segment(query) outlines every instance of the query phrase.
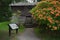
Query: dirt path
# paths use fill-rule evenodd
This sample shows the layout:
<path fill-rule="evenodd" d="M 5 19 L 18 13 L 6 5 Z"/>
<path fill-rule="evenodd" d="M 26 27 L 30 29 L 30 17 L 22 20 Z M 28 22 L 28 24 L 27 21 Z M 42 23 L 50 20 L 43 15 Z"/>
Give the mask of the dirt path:
<path fill-rule="evenodd" d="M 21 40 L 41 40 L 37 37 L 36 36 L 34 33 L 33 28 L 26 28 L 24 32 L 16 37 L 18 38 L 16 39 Z"/>

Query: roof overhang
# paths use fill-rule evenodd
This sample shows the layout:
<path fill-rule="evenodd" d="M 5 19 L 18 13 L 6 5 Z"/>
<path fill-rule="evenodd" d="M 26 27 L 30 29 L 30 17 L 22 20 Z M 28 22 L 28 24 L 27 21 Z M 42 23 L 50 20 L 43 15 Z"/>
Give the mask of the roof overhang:
<path fill-rule="evenodd" d="M 27 2 L 21 2 L 17 3 L 12 3 L 8 5 L 11 6 L 30 6 L 28 5 L 32 6 L 36 5 L 36 2 L 32 3 L 27 3 L 29 2 L 25 3 Z"/>

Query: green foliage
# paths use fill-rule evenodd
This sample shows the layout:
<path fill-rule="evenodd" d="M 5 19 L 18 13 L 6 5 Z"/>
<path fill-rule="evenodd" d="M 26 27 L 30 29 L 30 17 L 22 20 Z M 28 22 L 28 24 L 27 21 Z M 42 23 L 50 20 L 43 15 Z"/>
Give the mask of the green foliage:
<path fill-rule="evenodd" d="M 59 7 L 60 2 L 58 1 L 40 1 L 42 2 L 38 2 L 38 4 L 30 11 L 32 15 L 33 18 L 37 21 L 39 25 L 43 24 L 45 26 L 42 27 L 46 26 L 44 24 L 45 24 L 49 27 L 45 29 L 51 28 L 49 29 L 52 30 L 59 30 L 60 28 L 60 22 L 59 24 L 60 20 L 60 17 L 59 19 L 60 15 L 60 5 Z"/>
<path fill-rule="evenodd" d="M 9 4 L 10 4 L 12 0 L 0 0 L 0 22 L 9 20 L 9 18 L 11 15 L 11 10 L 9 8 Z"/>
<path fill-rule="evenodd" d="M 20 26 L 19 31 L 19 32 L 23 32 L 25 27 L 24 26 L 23 24 L 20 24 L 19 28 Z"/>
<path fill-rule="evenodd" d="M 1 22 L 0 25 L 0 31 L 8 31 L 8 27 L 9 21 L 5 21 L 7 22 Z"/>

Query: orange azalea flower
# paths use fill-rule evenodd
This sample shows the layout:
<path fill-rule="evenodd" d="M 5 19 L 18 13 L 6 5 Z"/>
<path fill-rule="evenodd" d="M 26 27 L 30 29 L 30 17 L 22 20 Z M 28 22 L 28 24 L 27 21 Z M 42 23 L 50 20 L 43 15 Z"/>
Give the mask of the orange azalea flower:
<path fill-rule="evenodd" d="M 50 23 L 53 23 L 53 21 L 51 17 L 46 18 L 48 19 Z"/>
<path fill-rule="evenodd" d="M 59 9 L 58 12 L 59 13 L 60 13 Z"/>
<path fill-rule="evenodd" d="M 43 10 L 46 10 L 46 8 L 43 8 Z"/>
<path fill-rule="evenodd" d="M 46 9 L 50 10 L 53 10 L 51 7 Z"/>
<path fill-rule="evenodd" d="M 59 14 L 58 12 L 55 16 L 55 17 L 59 16 Z"/>
<path fill-rule="evenodd" d="M 37 15 L 40 17 L 43 17 L 43 15 L 41 14 Z"/>
<path fill-rule="evenodd" d="M 51 10 L 51 14 L 54 14 L 53 10 L 52 12 Z"/>
<path fill-rule="evenodd" d="M 53 30 L 57 30 L 58 28 L 55 26 L 53 26 Z"/>
<path fill-rule="evenodd" d="M 38 9 L 36 12 L 40 12 Z"/>
<path fill-rule="evenodd" d="M 56 12 L 58 12 L 58 10 L 53 11 Z"/>
<path fill-rule="evenodd" d="M 55 4 L 56 4 L 56 1 L 53 1 L 50 3 Z"/>
<path fill-rule="evenodd" d="M 51 23 L 53 23 L 53 21 L 51 20 L 48 21 Z"/>
<path fill-rule="evenodd" d="M 47 17 L 46 16 L 42 17 L 44 18 L 45 21 Z"/>
<path fill-rule="evenodd" d="M 57 10 L 60 10 L 60 7 L 57 6 L 57 8 L 56 6 Z"/>
<path fill-rule="evenodd" d="M 46 14 L 44 11 L 43 14 Z"/>
<path fill-rule="evenodd" d="M 49 16 L 46 18 L 51 19 L 53 19 Z"/>
<path fill-rule="evenodd" d="M 57 20 L 54 22 L 59 23 L 59 21 Z"/>

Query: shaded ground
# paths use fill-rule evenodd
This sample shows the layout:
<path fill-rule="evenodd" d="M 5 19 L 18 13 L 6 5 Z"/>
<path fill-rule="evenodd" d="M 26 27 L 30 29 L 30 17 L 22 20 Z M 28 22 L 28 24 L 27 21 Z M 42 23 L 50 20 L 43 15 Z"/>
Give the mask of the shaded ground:
<path fill-rule="evenodd" d="M 42 30 L 38 27 L 35 27 L 34 30 L 35 34 L 39 37 L 40 37 L 41 40 L 60 40 L 60 30 L 56 31 L 58 30 Z"/>
<path fill-rule="evenodd" d="M 9 40 L 17 40 L 17 36 L 16 38 L 17 35 L 15 30 L 11 32 L 11 37 L 10 35 Z"/>
<path fill-rule="evenodd" d="M 40 33 L 40 38 L 42 38 L 42 40 L 60 40 L 60 32 L 56 32 L 52 31 L 53 32 L 44 32 Z"/>
<path fill-rule="evenodd" d="M 21 34 L 19 35 L 18 33 L 17 39 L 20 40 L 41 40 L 37 37 L 36 36 L 34 33 L 33 28 L 26 28 L 24 32 Z"/>
<path fill-rule="evenodd" d="M 9 40 L 8 32 L 4 31 L 0 31 L 0 40 Z"/>

